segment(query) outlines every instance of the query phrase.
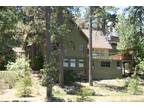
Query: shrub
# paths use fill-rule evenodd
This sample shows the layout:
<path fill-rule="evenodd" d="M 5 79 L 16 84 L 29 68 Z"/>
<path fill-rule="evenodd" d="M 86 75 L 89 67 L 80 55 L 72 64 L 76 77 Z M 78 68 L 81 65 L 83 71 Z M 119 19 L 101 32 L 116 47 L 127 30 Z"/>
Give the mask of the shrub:
<path fill-rule="evenodd" d="M 22 58 L 18 58 L 17 57 L 16 62 L 11 62 L 7 65 L 7 69 L 10 71 L 13 71 L 18 74 L 18 79 L 16 83 L 16 95 L 17 95 L 21 97 L 26 97 L 31 95 L 31 91 L 32 81 L 30 75 L 30 70 L 31 70 L 29 65 L 29 61 L 27 60 L 25 56 L 20 57 Z"/>
<path fill-rule="evenodd" d="M 63 97 L 67 94 L 66 93 L 62 88 L 58 86 L 54 86 L 53 88 L 53 92 L 54 96 L 59 97 Z"/>
<path fill-rule="evenodd" d="M 89 96 L 93 96 L 95 93 L 93 90 L 87 87 L 83 87 L 81 88 L 80 89 L 77 94 L 80 95 L 80 98 L 77 98 L 77 101 L 91 101 L 91 99 L 87 97 Z"/>
<path fill-rule="evenodd" d="M 55 86 L 53 85 L 57 82 L 58 78 L 58 72 L 57 65 L 55 59 L 51 60 L 52 61 L 48 64 L 45 64 L 44 67 L 45 68 L 40 70 L 40 71 L 42 75 L 42 85 L 47 87 L 48 86 Z"/>
<path fill-rule="evenodd" d="M 27 97 L 31 95 L 32 91 L 31 92 L 32 87 L 31 89 L 32 85 L 32 80 L 31 80 L 29 71 L 25 71 L 24 76 L 25 77 L 20 78 L 18 82 L 16 84 L 16 95 L 22 97 Z"/>
<path fill-rule="evenodd" d="M 91 96 L 95 95 L 94 94 L 94 91 L 91 89 L 87 87 L 81 87 L 79 91 L 78 90 L 78 95 Z"/>
<path fill-rule="evenodd" d="M 127 88 L 127 92 L 132 95 L 135 95 L 140 93 L 139 86 L 138 88 L 139 84 L 139 77 L 135 75 L 128 79 L 128 82 L 126 84 Z"/>
<path fill-rule="evenodd" d="M 17 72 L 20 76 L 23 76 L 25 71 L 25 68 L 27 68 L 27 71 L 30 71 L 29 59 L 28 61 L 25 56 L 23 56 L 18 58 L 17 58 L 15 62 L 10 62 L 6 65 L 8 66 L 6 66 L 8 71 L 13 71 Z"/>
<path fill-rule="evenodd" d="M 5 72 L 3 73 L 5 81 L 6 82 L 9 84 L 9 88 L 10 88 L 14 87 L 17 80 L 25 77 L 25 72 L 29 72 L 30 71 L 29 62 L 26 58 L 25 56 L 20 56 L 22 57 L 17 58 L 15 62 L 9 62 L 6 67 L 7 67 L 8 72 Z"/>
<path fill-rule="evenodd" d="M 45 86 L 47 89 L 47 94 L 46 98 L 47 100 L 51 100 L 52 98 L 52 89 L 53 87 L 56 83 L 58 79 L 58 71 L 56 59 L 52 56 L 51 56 L 48 64 L 46 61 L 44 64 L 44 69 L 41 69 L 40 71 L 42 75 L 42 86 Z"/>
<path fill-rule="evenodd" d="M 15 52 L 12 50 L 12 48 L 8 47 L 8 46 L 2 45 L 0 46 L 0 70 L 5 70 L 6 68 L 5 65 L 8 64 L 9 61 L 15 61 L 16 55 Z M 1 47 L 1 46 L 3 46 Z M 2 47 L 3 47 L 3 48 Z M 2 49 L 1 49 L 2 48 Z"/>
<path fill-rule="evenodd" d="M 66 84 L 69 83 L 74 82 L 76 79 L 76 73 L 72 70 L 64 70 L 64 80 Z"/>

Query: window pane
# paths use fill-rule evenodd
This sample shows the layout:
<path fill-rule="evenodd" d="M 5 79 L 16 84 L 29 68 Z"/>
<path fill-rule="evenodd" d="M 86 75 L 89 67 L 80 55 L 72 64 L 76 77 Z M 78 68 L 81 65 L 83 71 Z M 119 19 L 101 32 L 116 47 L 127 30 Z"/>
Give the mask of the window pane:
<path fill-rule="evenodd" d="M 74 59 L 70 59 L 70 67 L 76 67 L 76 60 Z"/>
<path fill-rule="evenodd" d="M 76 67 L 76 64 L 74 63 L 70 63 L 70 67 Z"/>
<path fill-rule="evenodd" d="M 101 67 L 110 67 L 110 61 L 101 61 Z"/>
<path fill-rule="evenodd" d="M 79 64 L 78 64 L 80 68 L 84 67 L 84 60 L 83 59 L 79 59 Z"/>
<path fill-rule="evenodd" d="M 64 67 L 68 67 L 68 59 L 64 59 L 63 67 L 64 65 Z"/>
<path fill-rule="evenodd" d="M 82 67 L 80 68 L 84 67 L 84 63 L 79 63 L 79 67 Z"/>
<path fill-rule="evenodd" d="M 103 61 L 101 61 L 101 66 L 104 67 L 105 67 L 105 62 Z"/>

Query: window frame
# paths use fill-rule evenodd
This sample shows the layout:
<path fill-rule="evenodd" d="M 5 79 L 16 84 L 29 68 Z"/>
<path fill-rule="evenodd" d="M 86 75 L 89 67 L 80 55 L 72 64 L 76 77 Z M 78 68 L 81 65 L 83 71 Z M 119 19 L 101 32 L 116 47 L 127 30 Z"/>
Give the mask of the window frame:
<path fill-rule="evenodd" d="M 78 59 L 78 68 L 84 68 L 84 63 L 84 59 Z M 83 65 L 83 66 L 79 66 L 82 65 Z"/>
<path fill-rule="evenodd" d="M 70 66 L 70 68 L 76 68 L 76 59 L 71 59 L 69 60 Z M 74 66 L 70 65 L 73 63 L 74 63 Z"/>
<path fill-rule="evenodd" d="M 105 67 L 110 68 L 111 66 L 111 62 L 109 61 L 101 61 L 101 67 Z"/>
<path fill-rule="evenodd" d="M 69 59 L 65 58 L 67 59 L 64 59 L 63 63 L 63 67 L 68 68 L 69 66 Z M 65 65 L 67 62 L 67 66 Z"/>

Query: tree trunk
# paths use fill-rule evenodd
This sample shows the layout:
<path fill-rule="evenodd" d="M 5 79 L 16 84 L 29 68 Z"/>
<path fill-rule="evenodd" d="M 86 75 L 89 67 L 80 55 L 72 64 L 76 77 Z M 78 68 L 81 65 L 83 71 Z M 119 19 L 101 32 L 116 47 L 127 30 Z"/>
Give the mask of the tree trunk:
<path fill-rule="evenodd" d="M 59 85 L 60 87 L 64 87 L 64 74 L 63 63 L 64 55 L 63 57 L 64 53 L 63 46 L 61 42 L 59 47 L 60 47 L 59 61 L 60 59 L 60 68 L 59 73 L 60 71 L 59 76 Z"/>
<path fill-rule="evenodd" d="M 49 31 L 50 29 L 50 21 L 51 11 L 51 7 L 47 6 L 46 8 L 45 6 L 45 16 L 46 26 L 45 41 L 45 49 L 44 54 L 45 52 L 44 56 L 45 54 L 45 63 L 48 64 L 50 60 L 51 48 L 51 43 L 50 38 L 51 36 Z M 46 90 L 47 88 L 46 93 L 46 99 L 47 101 L 51 101 L 52 95 L 52 86 L 48 85 L 50 86 L 47 86 Z"/>
<path fill-rule="evenodd" d="M 89 82 L 90 86 L 93 86 L 92 75 L 92 10 L 90 6 L 90 19 L 89 32 Z"/>
<path fill-rule="evenodd" d="M 106 19 L 103 18 L 102 30 L 104 35 L 106 35 Z"/>
<path fill-rule="evenodd" d="M 60 53 L 59 56 L 59 64 L 60 62 L 59 67 L 59 86 L 62 87 L 64 86 L 64 71 L 63 66 L 64 54 L 64 50 L 63 46 L 62 37 L 59 37 L 59 43 L 58 41 L 59 45 L 59 48 L 58 48 L 60 52 L 58 53 Z M 58 7 L 57 21 L 57 25 L 59 29 L 60 27 L 63 23 L 63 8 L 62 7 Z M 59 34 L 60 36 L 63 34 Z"/>
<path fill-rule="evenodd" d="M 32 44 L 31 47 L 31 66 L 33 70 L 34 68 L 34 61 L 35 57 L 34 50 L 34 44 Z"/>
<path fill-rule="evenodd" d="M 46 86 L 46 101 L 51 101 L 52 99 L 52 86 L 48 86 L 47 88 Z"/>

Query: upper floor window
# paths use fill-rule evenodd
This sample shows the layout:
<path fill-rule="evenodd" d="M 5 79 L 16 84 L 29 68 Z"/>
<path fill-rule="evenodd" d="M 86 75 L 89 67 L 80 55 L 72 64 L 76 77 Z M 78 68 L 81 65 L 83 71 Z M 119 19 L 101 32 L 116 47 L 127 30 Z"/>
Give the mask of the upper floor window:
<path fill-rule="evenodd" d="M 82 44 L 80 44 L 79 46 L 79 50 L 82 54 L 84 50 L 84 45 Z"/>
<path fill-rule="evenodd" d="M 70 67 L 76 67 L 76 59 L 70 59 Z"/>
<path fill-rule="evenodd" d="M 110 67 L 110 61 L 101 61 L 101 67 Z"/>

